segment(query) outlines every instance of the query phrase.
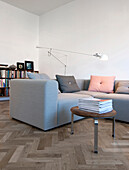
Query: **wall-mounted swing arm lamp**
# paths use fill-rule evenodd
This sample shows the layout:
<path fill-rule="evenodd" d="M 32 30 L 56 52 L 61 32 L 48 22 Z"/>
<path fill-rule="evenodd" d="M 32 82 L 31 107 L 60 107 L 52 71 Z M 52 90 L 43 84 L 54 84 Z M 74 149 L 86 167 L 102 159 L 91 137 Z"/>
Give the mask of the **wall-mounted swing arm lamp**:
<path fill-rule="evenodd" d="M 52 48 L 44 47 L 37 46 L 36 48 L 43 49 L 41 48 L 45 49 L 49 49 L 49 51 L 53 51 L 51 50 L 58 51 L 65 52 L 77 54 L 82 55 L 93 56 L 97 57 L 101 60 L 108 60 L 108 56 L 105 54 L 101 54 L 97 53 L 93 54 L 89 54 L 77 52 L 65 50 L 60 49 L 56 49 Z"/>
<path fill-rule="evenodd" d="M 36 48 L 43 49 L 48 49 L 48 55 L 53 57 L 57 60 L 63 65 L 64 65 L 65 69 L 64 75 L 65 74 L 66 76 L 66 71 L 67 65 L 63 62 L 57 57 L 52 53 L 52 50 L 57 51 L 66 52 L 75 54 L 84 55 L 90 56 L 94 56 L 100 59 L 101 60 L 106 60 L 104 61 L 108 60 L 108 56 L 104 54 L 94 53 L 96 54 L 89 54 L 77 52 L 65 50 L 60 49 L 56 49 L 52 48 L 44 47 L 37 46 Z"/>

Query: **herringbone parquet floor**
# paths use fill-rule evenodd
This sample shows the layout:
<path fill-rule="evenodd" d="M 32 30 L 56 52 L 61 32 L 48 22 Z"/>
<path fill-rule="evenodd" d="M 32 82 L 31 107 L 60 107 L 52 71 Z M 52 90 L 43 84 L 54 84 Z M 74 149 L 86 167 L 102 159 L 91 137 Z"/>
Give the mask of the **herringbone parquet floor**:
<path fill-rule="evenodd" d="M 93 154 L 93 137 L 94 133 L 93 120 L 91 119 L 79 121 L 74 124 L 75 135 L 70 136 L 70 124 L 56 129 L 45 132 L 16 120 L 11 119 L 9 115 L 9 102 L 0 102 L 0 169 L 3 170 L 106 170 L 125 170 L 129 169 L 129 125 L 124 123 L 116 122 L 116 139 L 114 140 L 111 136 L 112 125 L 110 120 L 99 120 L 99 154 Z"/>

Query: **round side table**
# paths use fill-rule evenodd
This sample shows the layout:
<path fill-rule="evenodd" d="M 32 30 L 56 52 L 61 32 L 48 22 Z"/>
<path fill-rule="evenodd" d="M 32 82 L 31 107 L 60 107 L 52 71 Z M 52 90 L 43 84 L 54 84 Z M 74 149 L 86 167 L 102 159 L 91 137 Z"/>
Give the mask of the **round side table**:
<path fill-rule="evenodd" d="M 112 118 L 113 119 L 112 130 L 112 137 L 115 137 L 115 118 L 116 114 L 117 114 L 115 110 L 113 110 L 110 112 L 105 113 L 101 114 L 90 112 L 89 112 L 82 110 L 79 109 L 77 105 L 76 107 L 72 107 L 71 110 L 71 134 L 75 133 L 74 132 L 73 128 L 74 114 L 78 116 L 80 116 L 88 118 L 93 118 L 94 120 L 94 153 L 98 153 L 98 119 L 108 118 Z"/>

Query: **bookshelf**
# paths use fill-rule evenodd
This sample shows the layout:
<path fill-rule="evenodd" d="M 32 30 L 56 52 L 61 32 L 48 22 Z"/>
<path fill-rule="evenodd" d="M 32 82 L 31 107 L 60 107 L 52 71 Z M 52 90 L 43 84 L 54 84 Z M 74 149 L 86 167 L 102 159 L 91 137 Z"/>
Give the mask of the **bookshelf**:
<path fill-rule="evenodd" d="M 28 78 L 27 73 L 29 71 L 23 70 L 14 70 L 7 68 L 0 68 L 0 97 L 9 97 L 10 89 L 10 80 L 13 79 L 26 79 Z M 34 73 L 39 73 L 38 71 L 34 71 Z"/>

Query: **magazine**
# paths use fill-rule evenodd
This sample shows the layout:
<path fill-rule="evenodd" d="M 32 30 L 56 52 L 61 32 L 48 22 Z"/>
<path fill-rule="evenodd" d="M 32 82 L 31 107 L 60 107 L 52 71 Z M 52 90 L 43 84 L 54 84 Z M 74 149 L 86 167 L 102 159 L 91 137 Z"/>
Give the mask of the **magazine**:
<path fill-rule="evenodd" d="M 112 99 L 105 99 L 89 98 L 82 98 L 78 100 L 78 105 L 80 110 L 82 110 L 90 112 L 98 113 L 100 114 L 109 112 L 113 110 L 112 103 Z"/>

